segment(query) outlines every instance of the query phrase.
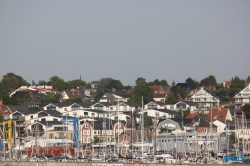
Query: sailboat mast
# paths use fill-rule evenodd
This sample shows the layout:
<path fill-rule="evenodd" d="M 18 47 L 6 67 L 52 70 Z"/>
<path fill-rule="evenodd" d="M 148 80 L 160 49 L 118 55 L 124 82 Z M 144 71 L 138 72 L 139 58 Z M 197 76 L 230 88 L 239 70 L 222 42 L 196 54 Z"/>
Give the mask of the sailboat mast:
<path fill-rule="evenodd" d="M 144 119 L 143 106 L 143 95 L 142 97 L 142 110 L 141 108 L 142 112 L 142 115 L 141 113 L 142 118 L 141 127 L 141 134 L 142 144 L 141 142 L 142 148 L 142 158 L 143 156 L 143 151 L 144 137 L 144 132 L 143 134 L 144 128 Z"/>

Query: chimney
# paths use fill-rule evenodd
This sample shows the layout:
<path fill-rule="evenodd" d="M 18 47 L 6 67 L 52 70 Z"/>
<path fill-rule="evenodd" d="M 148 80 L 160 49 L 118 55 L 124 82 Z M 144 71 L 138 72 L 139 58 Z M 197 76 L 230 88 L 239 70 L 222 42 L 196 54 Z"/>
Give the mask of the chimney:
<path fill-rule="evenodd" d="M 3 105 L 3 101 L 1 99 L 0 101 L 0 105 Z"/>
<path fill-rule="evenodd" d="M 221 107 L 218 107 L 218 111 L 221 111 Z"/>

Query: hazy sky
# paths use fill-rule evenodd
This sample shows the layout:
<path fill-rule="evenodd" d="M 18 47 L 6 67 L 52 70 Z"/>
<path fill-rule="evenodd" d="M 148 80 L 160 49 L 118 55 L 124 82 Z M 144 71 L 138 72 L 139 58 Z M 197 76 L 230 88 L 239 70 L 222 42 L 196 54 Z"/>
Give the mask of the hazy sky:
<path fill-rule="evenodd" d="M 170 85 L 174 79 L 176 83 L 183 82 L 189 77 L 198 81 L 210 75 L 214 75 L 219 83 L 237 76 L 245 80 L 250 73 L 250 0 L 208 0 L 204 1 L 198 0 L 123 0 L 43 0 L 0 0 L 0 55 L 1 59 L 0 70 L 0 78 L 10 71 L 21 76 L 29 82 L 43 80 L 47 81 L 53 76 L 58 76 L 66 81 L 77 79 L 81 76 L 87 82 L 108 77 L 119 80 L 125 85 L 134 85 L 137 78 L 142 76 L 148 82 L 157 79 L 166 79 Z"/>

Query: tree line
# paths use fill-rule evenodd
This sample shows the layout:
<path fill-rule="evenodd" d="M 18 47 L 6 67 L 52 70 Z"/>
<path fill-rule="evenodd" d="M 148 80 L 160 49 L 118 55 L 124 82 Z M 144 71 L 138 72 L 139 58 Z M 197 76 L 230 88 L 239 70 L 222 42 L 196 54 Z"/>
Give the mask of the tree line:
<path fill-rule="evenodd" d="M 181 100 L 186 98 L 190 90 L 195 89 L 199 86 L 215 86 L 216 90 L 212 91 L 212 93 L 220 98 L 222 103 L 229 103 L 233 101 L 234 95 L 240 91 L 245 87 L 247 83 L 250 83 L 250 75 L 245 79 L 241 79 L 237 76 L 231 79 L 232 84 L 229 88 L 225 87 L 221 84 L 218 84 L 215 77 L 212 75 L 207 76 L 199 82 L 189 77 L 185 81 L 190 87 L 190 89 L 182 88 L 176 85 L 174 81 L 172 83 L 170 92 L 166 100 L 166 104 L 174 104 Z M 88 82 L 80 79 L 76 79 L 68 81 L 67 82 L 63 79 L 57 76 L 51 76 L 49 81 L 41 80 L 38 83 L 39 86 L 50 85 L 59 92 L 76 88 L 81 86 L 87 89 L 91 89 L 91 85 L 94 84 L 96 85 L 96 91 L 91 92 L 91 94 L 94 98 L 96 103 L 102 97 L 104 93 L 113 88 L 115 88 L 117 92 L 124 90 L 131 90 L 132 87 L 130 85 L 124 86 L 121 81 L 111 78 L 102 78 L 99 80 Z M 0 99 L 7 105 L 17 105 L 24 102 L 30 96 L 25 92 L 21 92 L 11 98 L 9 96 L 12 91 L 22 86 L 30 86 L 30 84 L 20 76 L 13 73 L 8 73 L 3 76 L 0 82 Z M 166 80 L 160 80 L 156 79 L 153 81 L 147 82 L 145 78 L 140 77 L 135 80 L 135 87 L 131 92 L 129 101 L 134 102 L 140 105 L 145 104 L 153 100 L 153 90 L 148 86 L 170 86 Z M 60 102 L 62 98 L 61 93 L 49 93 L 41 99 L 42 104 L 47 104 L 53 102 Z M 67 102 L 71 103 L 76 102 L 84 102 L 80 99 L 71 99 L 62 102 Z M 143 104 L 142 101 L 142 95 L 143 97 Z"/>

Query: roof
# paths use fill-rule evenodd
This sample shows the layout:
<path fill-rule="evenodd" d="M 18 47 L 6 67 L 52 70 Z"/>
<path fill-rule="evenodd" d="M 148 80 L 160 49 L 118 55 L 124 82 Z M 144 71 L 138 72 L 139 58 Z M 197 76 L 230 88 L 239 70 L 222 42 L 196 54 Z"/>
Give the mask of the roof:
<path fill-rule="evenodd" d="M 83 98 L 81 99 L 85 98 L 85 96 L 83 92 L 81 90 L 77 89 L 73 89 L 69 90 L 66 90 L 65 93 L 66 93 L 68 97 L 72 99 L 73 98 Z"/>
<path fill-rule="evenodd" d="M 50 103 L 58 107 L 66 107 L 71 105 L 67 103 L 66 103 Z M 49 103 L 48 105 L 50 105 Z"/>
<path fill-rule="evenodd" d="M 139 107 L 139 105 L 133 102 L 120 102 L 123 103 L 131 107 Z M 119 102 L 119 104 L 120 104 L 120 103 Z"/>
<path fill-rule="evenodd" d="M 45 126 L 49 126 L 58 125 L 63 125 L 63 123 L 59 121 L 38 121 L 35 123 L 39 123 Z"/>
<path fill-rule="evenodd" d="M 166 94 L 153 94 L 153 98 L 165 98 L 166 96 Z"/>
<path fill-rule="evenodd" d="M 225 80 L 224 85 L 226 85 L 226 87 L 230 88 L 230 87 L 232 83 L 231 81 L 226 81 Z"/>
<path fill-rule="evenodd" d="M 211 108 L 213 109 L 209 111 L 208 115 L 207 119 L 208 117 L 208 120 L 211 120 L 211 115 L 212 117 L 212 121 L 218 120 L 224 122 L 225 122 L 227 114 L 229 110 L 228 108 L 223 108 L 219 107 L 217 108 Z"/>
<path fill-rule="evenodd" d="M 209 91 L 213 91 L 216 90 L 215 86 L 200 86 L 196 89 L 200 90 L 201 88 L 205 89 Z"/>
<path fill-rule="evenodd" d="M 190 101 L 183 101 L 181 102 L 185 103 L 190 106 L 198 106 L 200 105 L 196 102 Z"/>
<path fill-rule="evenodd" d="M 115 93 L 113 94 L 124 98 L 130 98 L 130 94 L 128 93 Z"/>
<path fill-rule="evenodd" d="M 149 86 L 153 91 L 154 94 L 163 94 L 164 92 L 162 86 Z"/>
<path fill-rule="evenodd" d="M 198 115 L 195 113 L 191 113 L 189 114 L 184 118 L 187 119 L 194 119 L 195 115 L 196 116 Z"/>
<path fill-rule="evenodd" d="M 210 127 L 210 123 L 212 123 L 206 119 L 202 117 L 200 117 L 200 121 L 198 127 Z M 216 125 L 212 124 L 212 127 L 218 127 Z"/>
<path fill-rule="evenodd" d="M 167 109 L 155 109 L 153 110 L 158 110 L 156 111 L 167 113 L 172 115 L 177 114 L 177 113 L 178 112 Z"/>
<path fill-rule="evenodd" d="M 84 108 L 90 108 L 91 104 L 87 103 L 74 103 L 70 106 L 77 105 L 79 105 Z"/>

